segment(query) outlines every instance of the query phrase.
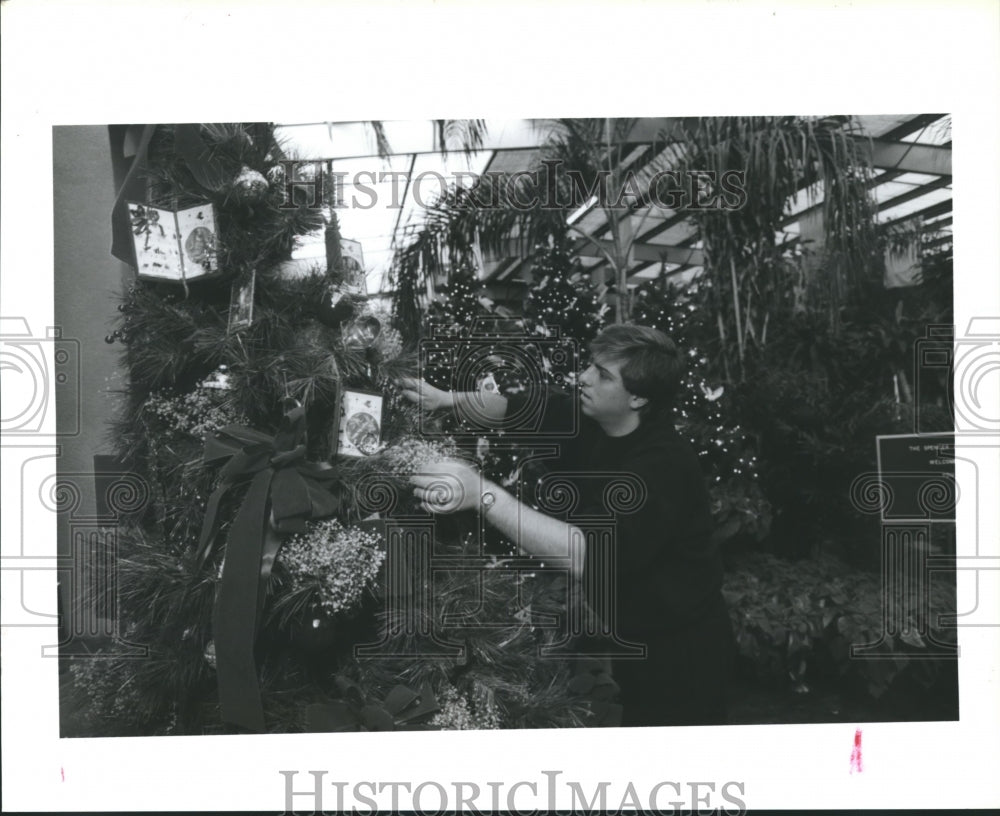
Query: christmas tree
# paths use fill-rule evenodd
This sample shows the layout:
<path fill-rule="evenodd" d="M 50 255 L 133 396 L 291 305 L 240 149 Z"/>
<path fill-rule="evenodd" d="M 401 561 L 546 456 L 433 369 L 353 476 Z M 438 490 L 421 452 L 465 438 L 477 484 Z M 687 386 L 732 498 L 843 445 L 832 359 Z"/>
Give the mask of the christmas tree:
<path fill-rule="evenodd" d="M 657 328 L 677 342 L 684 355 L 684 374 L 675 409 L 675 420 L 679 431 L 687 437 L 698 453 L 702 469 L 709 482 L 717 537 L 723 541 L 742 533 L 760 541 L 766 534 L 770 525 L 770 509 L 758 483 L 757 460 L 754 443 L 739 424 L 731 418 L 732 410 L 727 399 L 725 385 L 712 376 L 709 358 L 697 344 L 697 338 L 704 336 L 703 311 L 696 308 L 689 291 L 669 285 L 662 270 L 659 277 L 639 284 L 634 293 L 633 319 L 636 323 Z"/>
<path fill-rule="evenodd" d="M 336 221 L 327 207 L 289 206 L 281 152 L 271 125 L 157 126 L 144 159 L 149 198 L 130 226 L 137 241 L 159 234 L 148 208 L 210 207 L 216 230 L 200 233 L 199 253 L 212 274 L 171 281 L 138 277 L 122 296 L 121 321 L 107 341 L 122 341 L 128 405 L 113 432 L 122 466 L 140 478 L 147 498 L 118 517 L 115 600 L 119 637 L 71 660 L 65 706 L 77 712 L 72 734 L 89 736 L 485 727 L 557 727 L 614 723 L 613 682 L 599 660 L 539 659 L 541 647 L 560 641 L 561 629 L 538 621 L 566 619 L 568 593 L 561 577 L 511 569 L 483 554 L 478 517 L 422 517 L 407 478 L 429 460 L 464 455 L 453 439 L 426 436 L 427 420 L 401 399 L 393 383 L 417 371 L 401 337 L 346 286 L 336 251 L 306 270 L 288 261 L 297 240 L 314 235 L 338 243 Z M 398 532 L 421 529 L 416 543 Z M 366 407 L 347 410 L 349 396 Z"/>
<path fill-rule="evenodd" d="M 459 264 L 449 275 L 445 290 L 430 303 L 427 313 L 427 321 L 448 332 L 458 334 L 469 325 L 476 316 L 491 314 L 491 304 L 477 278 L 474 267 L 469 264 Z"/>
<path fill-rule="evenodd" d="M 573 260 L 559 241 L 554 240 L 548 245 L 540 244 L 535 247 L 532 259 L 532 284 L 525 302 L 524 313 L 528 322 L 537 325 L 559 325 L 562 338 L 572 338 L 583 348 L 595 337 L 605 323 L 609 307 L 600 303 L 597 294 L 579 260 Z"/>

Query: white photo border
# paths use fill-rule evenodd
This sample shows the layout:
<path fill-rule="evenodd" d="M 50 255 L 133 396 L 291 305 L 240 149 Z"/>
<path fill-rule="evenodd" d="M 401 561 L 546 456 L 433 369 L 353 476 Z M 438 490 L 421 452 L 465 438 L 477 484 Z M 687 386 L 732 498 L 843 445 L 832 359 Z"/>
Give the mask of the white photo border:
<path fill-rule="evenodd" d="M 1000 315 L 998 242 L 999 7 L 992 2 L 768 3 L 481 3 L 186 2 L 133 4 L 9 0 L 2 6 L 2 314 L 27 316 L 32 326 L 53 326 L 52 127 L 58 125 L 182 121 L 319 121 L 479 116 L 809 114 L 942 112 L 954 115 L 955 316 L 959 333 L 972 317 Z M 960 722 L 753 726 L 671 729 L 281 735 L 60 740 L 56 661 L 40 657 L 55 628 L 3 628 L 3 806 L 5 810 L 279 810 L 285 807 L 285 770 L 298 772 L 295 790 L 308 790 L 313 769 L 330 781 L 420 782 L 535 782 L 537 799 L 524 787 L 517 800 L 523 808 L 546 807 L 546 770 L 590 788 L 605 780 L 619 793 L 631 781 L 640 792 L 662 782 L 742 782 L 741 798 L 749 808 L 869 808 L 986 807 L 1000 803 L 995 770 L 1000 764 L 997 628 L 962 628 Z M 980 518 L 958 518 L 959 555 L 998 555 L 995 505 L 988 501 Z M 996 453 L 978 447 L 982 496 L 999 496 Z M 864 732 L 865 770 L 851 774 L 850 759 L 856 728 Z M 18 602 L 16 573 L 4 570 L 4 619 Z M 996 596 L 981 593 L 982 617 L 1000 624 Z M 4 527 L 4 559 L 19 553 L 18 532 Z M 55 542 L 53 515 L 38 511 L 37 521 Z M 21 495 L 5 482 L 3 516 Z M 962 577 L 960 604 L 972 602 L 972 585 Z M 335 788 L 328 784 L 326 807 L 335 807 Z"/>

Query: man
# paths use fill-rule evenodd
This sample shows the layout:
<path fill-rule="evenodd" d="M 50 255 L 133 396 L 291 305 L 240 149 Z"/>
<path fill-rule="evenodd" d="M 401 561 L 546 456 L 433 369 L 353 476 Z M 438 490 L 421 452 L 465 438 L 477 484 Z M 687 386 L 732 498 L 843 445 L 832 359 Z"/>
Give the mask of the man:
<path fill-rule="evenodd" d="M 725 722 L 725 690 L 733 649 L 732 631 L 721 592 L 722 562 L 711 538 L 709 499 L 694 449 L 676 433 L 672 419 L 673 401 L 681 381 L 682 361 L 675 344 L 661 332 L 647 327 L 615 325 L 604 330 L 591 345 L 593 363 L 580 375 L 578 393 L 581 422 L 576 438 L 560 442 L 559 473 L 577 473 L 579 504 L 606 513 L 600 479 L 587 478 L 627 473 L 639 487 L 640 506 L 623 508 L 616 516 L 616 555 L 610 579 L 616 582 L 615 632 L 624 641 L 646 645 L 646 658 L 615 661 L 615 677 L 621 689 L 624 725 L 720 724 Z M 579 525 L 530 508 L 465 464 L 449 461 L 430 466 L 412 477 L 415 495 L 429 513 L 444 513 L 475 509 L 492 525 L 529 555 L 546 557 L 571 555 L 570 575 L 603 592 L 590 571 L 602 568 L 581 541 L 585 538 Z M 451 408 L 461 413 L 474 409 L 480 419 L 500 422 L 520 406 L 500 397 L 443 392 L 419 380 L 404 380 L 404 395 L 427 408 Z M 542 438 L 554 412 L 574 410 L 572 404 L 552 400 L 542 425 Z"/>

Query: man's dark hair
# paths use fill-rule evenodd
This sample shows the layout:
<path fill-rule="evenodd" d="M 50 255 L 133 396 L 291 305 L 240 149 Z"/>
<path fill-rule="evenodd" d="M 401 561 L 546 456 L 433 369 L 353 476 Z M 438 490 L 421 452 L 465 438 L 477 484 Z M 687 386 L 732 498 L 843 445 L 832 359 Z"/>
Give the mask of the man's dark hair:
<path fill-rule="evenodd" d="M 592 342 L 590 348 L 593 355 L 599 355 L 620 363 L 623 383 L 628 392 L 636 396 L 645 398 L 649 401 L 640 414 L 666 415 L 673 407 L 683 371 L 683 362 L 680 352 L 674 342 L 661 331 L 645 326 L 616 324 L 605 328 Z"/>

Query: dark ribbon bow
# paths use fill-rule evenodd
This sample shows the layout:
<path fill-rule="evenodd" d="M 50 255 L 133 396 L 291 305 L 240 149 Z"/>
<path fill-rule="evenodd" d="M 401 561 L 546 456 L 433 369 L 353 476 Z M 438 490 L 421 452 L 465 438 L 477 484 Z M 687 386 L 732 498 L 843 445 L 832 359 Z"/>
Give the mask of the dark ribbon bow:
<path fill-rule="evenodd" d="M 206 440 L 204 463 L 209 466 L 224 461 L 219 487 L 209 496 L 195 563 L 201 568 L 209 557 L 216 531 L 218 508 L 223 497 L 234 486 L 250 479 L 250 485 L 228 533 L 222 576 L 213 613 L 219 694 L 223 720 L 256 731 L 264 731 L 263 715 L 253 650 L 267 582 L 282 539 L 275 533 L 303 533 L 307 520 L 330 516 L 338 509 L 339 499 L 332 491 L 337 471 L 305 460 L 305 410 L 296 402 L 285 411 L 278 433 L 273 437 L 242 426 L 227 426 Z"/>
<path fill-rule="evenodd" d="M 336 680 L 345 699 L 324 703 L 311 704 L 306 709 L 306 730 L 310 732 L 421 730 L 424 726 L 416 721 L 426 718 L 440 710 L 432 688 L 426 681 L 422 686 L 419 693 L 402 684 L 394 686 L 381 702 L 368 702 L 359 685 L 340 676 Z"/>

